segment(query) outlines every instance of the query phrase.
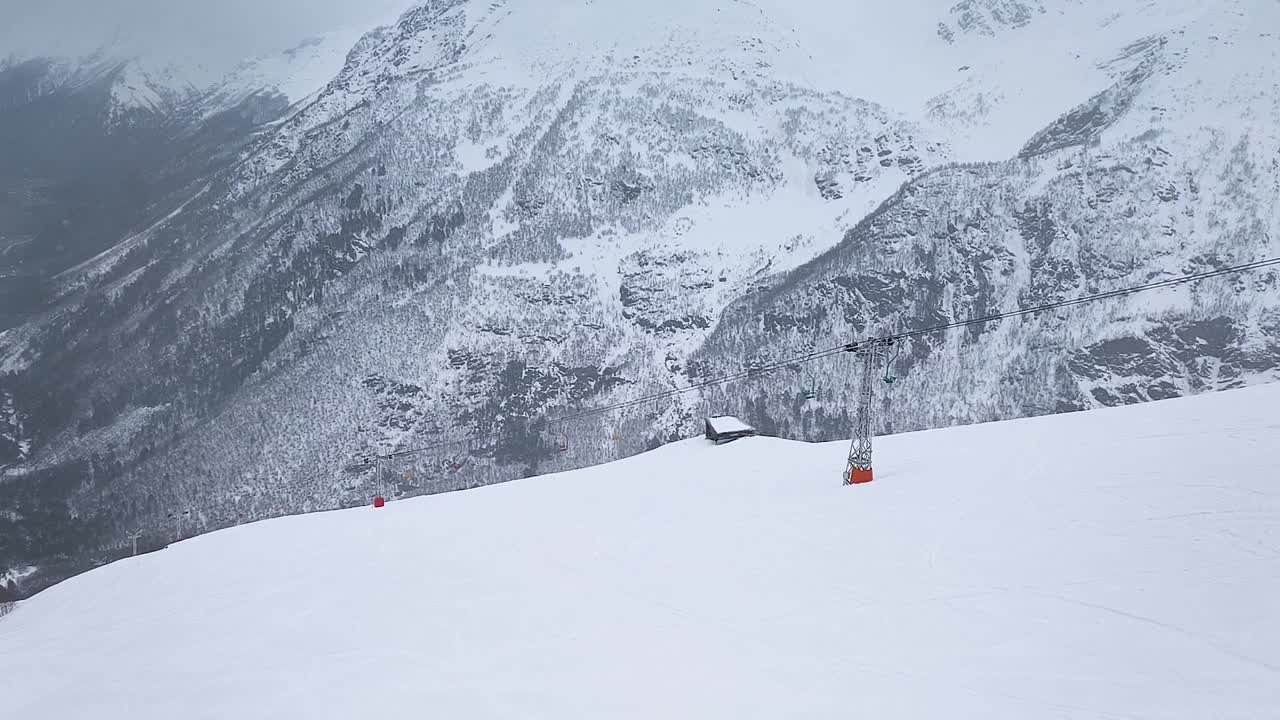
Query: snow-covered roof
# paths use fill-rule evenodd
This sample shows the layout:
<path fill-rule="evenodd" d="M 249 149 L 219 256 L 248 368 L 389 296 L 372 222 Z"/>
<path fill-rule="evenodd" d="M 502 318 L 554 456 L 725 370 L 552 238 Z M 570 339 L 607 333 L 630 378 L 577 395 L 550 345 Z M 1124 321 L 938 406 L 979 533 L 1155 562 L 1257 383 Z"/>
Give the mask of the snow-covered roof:
<path fill-rule="evenodd" d="M 736 417 L 730 416 L 709 417 L 707 421 L 715 432 L 719 434 L 731 434 L 747 432 L 754 432 L 755 429 Z"/>

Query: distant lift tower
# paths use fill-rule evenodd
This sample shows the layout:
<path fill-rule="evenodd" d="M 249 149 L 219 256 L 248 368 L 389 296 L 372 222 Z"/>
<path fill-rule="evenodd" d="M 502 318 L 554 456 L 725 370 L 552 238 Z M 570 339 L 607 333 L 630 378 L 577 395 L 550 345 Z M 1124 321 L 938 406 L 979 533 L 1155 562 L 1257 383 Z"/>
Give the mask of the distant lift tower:
<path fill-rule="evenodd" d="M 856 411 L 854 433 L 843 478 L 843 485 L 855 485 L 869 483 L 873 481 L 872 459 L 875 389 L 877 370 L 887 350 L 894 347 L 895 340 L 890 338 L 851 343 L 844 348 L 846 352 L 852 353 L 862 361 L 858 407 Z M 892 383 L 894 379 L 887 364 L 883 380 L 887 383 Z"/>

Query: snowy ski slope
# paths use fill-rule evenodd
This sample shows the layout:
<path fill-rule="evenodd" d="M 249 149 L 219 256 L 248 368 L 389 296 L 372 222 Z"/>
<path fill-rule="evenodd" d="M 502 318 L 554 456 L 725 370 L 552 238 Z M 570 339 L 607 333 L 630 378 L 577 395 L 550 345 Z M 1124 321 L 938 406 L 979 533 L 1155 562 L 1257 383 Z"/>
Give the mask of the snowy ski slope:
<path fill-rule="evenodd" d="M 693 439 L 607 466 L 443 496 L 237 527 L 76 577 L 34 598 L 0 621 L 0 707 L 13 718 L 930 718 L 1264 718 L 1280 706 L 1280 384 L 1144 405 L 883 438 L 878 445 L 878 482 L 857 489 L 839 486 L 844 444 L 810 445 L 757 437 L 717 448 Z"/>

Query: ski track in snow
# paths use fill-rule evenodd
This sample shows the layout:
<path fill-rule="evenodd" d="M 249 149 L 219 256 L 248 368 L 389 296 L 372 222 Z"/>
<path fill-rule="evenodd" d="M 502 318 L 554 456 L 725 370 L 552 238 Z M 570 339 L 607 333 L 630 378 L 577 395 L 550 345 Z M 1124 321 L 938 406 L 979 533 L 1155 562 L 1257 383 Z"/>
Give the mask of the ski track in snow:
<path fill-rule="evenodd" d="M 1276 407 L 1280 407 L 1280 383 L 1144 405 L 879 438 L 876 483 L 852 489 L 839 486 L 846 446 L 753 438 L 716 448 L 697 438 L 605 466 L 390 505 L 279 519 L 213 533 L 73 578 L 22 604 L 0 622 L 0 696 L 14 717 L 162 718 L 373 717 L 1006 718 L 1259 718 L 1280 704 L 1280 555 L 1250 551 L 1280 540 Z"/>

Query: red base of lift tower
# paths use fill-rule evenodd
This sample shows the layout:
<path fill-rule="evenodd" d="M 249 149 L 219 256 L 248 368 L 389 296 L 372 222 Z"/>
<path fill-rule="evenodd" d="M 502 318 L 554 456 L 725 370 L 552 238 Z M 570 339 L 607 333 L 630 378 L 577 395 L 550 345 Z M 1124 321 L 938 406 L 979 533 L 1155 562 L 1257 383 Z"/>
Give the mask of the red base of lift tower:
<path fill-rule="evenodd" d="M 864 469 L 860 468 L 854 468 L 850 470 L 849 484 L 853 485 L 869 483 L 873 481 L 873 471 L 869 468 Z"/>
<path fill-rule="evenodd" d="M 383 508 L 385 505 L 385 499 L 380 496 L 374 498 L 373 503 L 373 508 Z"/>

